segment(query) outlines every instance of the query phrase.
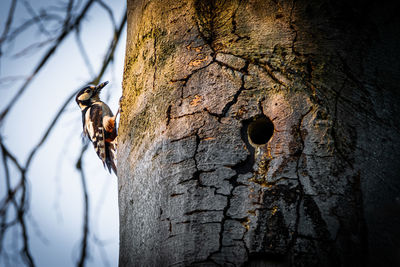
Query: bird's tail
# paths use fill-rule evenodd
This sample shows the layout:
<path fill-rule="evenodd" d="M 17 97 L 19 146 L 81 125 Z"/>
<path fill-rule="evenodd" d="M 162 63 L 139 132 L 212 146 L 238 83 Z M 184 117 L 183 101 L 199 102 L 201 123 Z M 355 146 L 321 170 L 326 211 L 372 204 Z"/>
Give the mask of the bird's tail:
<path fill-rule="evenodd" d="M 116 144 L 113 142 L 109 142 L 111 143 L 106 142 L 106 164 L 109 171 L 111 174 L 111 168 L 117 177 L 117 169 L 115 164 L 115 160 Z"/>

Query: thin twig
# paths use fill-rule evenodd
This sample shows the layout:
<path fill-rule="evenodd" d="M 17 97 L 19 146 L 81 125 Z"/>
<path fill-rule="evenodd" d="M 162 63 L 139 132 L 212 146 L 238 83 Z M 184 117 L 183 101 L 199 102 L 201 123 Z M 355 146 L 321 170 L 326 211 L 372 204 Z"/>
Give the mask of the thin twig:
<path fill-rule="evenodd" d="M 44 33 L 45 35 L 49 36 L 50 34 L 47 30 L 43 24 L 41 20 L 41 16 L 38 16 L 35 11 L 34 9 L 28 1 L 24 0 L 23 1 L 23 3 L 25 7 L 28 12 L 32 17 L 37 19 L 35 25 L 37 25 L 40 32 Z"/>
<path fill-rule="evenodd" d="M 36 25 L 36 24 L 40 19 L 40 21 L 44 21 L 48 25 L 53 21 L 58 24 L 62 25 L 63 21 L 64 21 L 62 17 L 56 14 L 52 13 L 50 14 L 44 11 L 39 15 L 31 18 L 25 21 L 21 24 L 13 29 L 9 34 L 5 40 L 8 43 L 12 41 L 23 32 L 27 30 L 32 26 Z"/>
<path fill-rule="evenodd" d="M 17 1 L 16 0 L 12 0 L 11 5 L 9 10 L 7 19 L 4 30 L 0 38 L 0 58 L 2 55 L 2 51 L 1 46 L 4 42 L 4 41 L 7 37 L 9 31 L 13 20 Z"/>
<path fill-rule="evenodd" d="M 80 155 L 76 163 L 76 168 L 80 173 L 82 187 L 84 200 L 84 214 L 83 219 L 84 217 L 83 226 L 83 232 L 81 244 L 81 250 L 79 259 L 77 265 L 78 267 L 82 267 L 85 266 L 85 262 L 87 258 L 89 227 L 89 201 L 87 189 L 86 180 L 83 168 L 82 169 L 83 163 L 83 157 L 86 150 L 88 146 L 84 145 L 82 148 Z"/>
<path fill-rule="evenodd" d="M 0 144 L 2 159 L 2 163 L 4 167 L 6 190 L 7 195 L 0 202 L 0 253 L 6 261 L 9 259 L 8 255 L 3 246 L 4 237 L 7 230 L 13 228 L 16 232 L 15 224 L 20 227 L 19 234 L 23 245 L 19 253 L 27 266 L 35 266 L 29 244 L 29 238 L 27 226 L 27 214 L 30 202 L 29 183 L 27 175 L 29 169 L 37 153 L 46 141 L 78 91 L 74 90 L 61 106 L 48 126 L 38 142 L 29 152 L 25 164 L 21 164 L 11 150 L 7 148 L 0 133 Z M 65 17 L 63 23 L 62 31 L 54 41 L 52 45 L 38 62 L 31 75 L 26 80 L 15 95 L 2 112 L 0 116 L 0 124 L 24 91 L 29 87 L 30 83 L 38 74 L 43 67 L 54 54 L 56 50 L 68 35 L 75 30 L 79 31 L 80 23 L 86 15 L 90 7 L 95 0 L 87 0 L 78 16 L 74 17 L 72 10 L 77 9 L 74 6 L 74 0 L 69 0 Z M 89 234 L 89 198 L 88 194 L 85 174 L 82 166 L 84 153 L 89 145 L 85 144 L 82 148 L 77 164 L 77 168 L 80 172 L 84 198 L 84 215 L 83 234 L 81 242 L 81 253 L 78 262 L 78 266 L 84 266 L 88 256 Z M 109 46 L 103 60 L 102 65 L 96 77 L 90 82 L 98 83 L 110 65 L 127 18 L 126 11 L 120 23 L 116 29 L 116 27 Z M 42 21 L 40 16 L 47 17 L 43 12 L 38 17 L 27 1 L 24 2 L 26 7 L 33 17 L 31 19 L 37 23 L 41 23 L 36 20 Z M 10 167 L 14 165 L 19 173 L 16 183 L 11 182 Z M 14 0 L 10 9 L 9 16 L 14 14 L 16 0 Z M 17 28 L 12 34 L 13 38 L 23 31 L 23 28 Z M 9 28 L 7 31 L 3 31 L 5 41 L 9 40 Z M 8 21 L 11 28 L 12 17 Z M 15 209 L 15 214 L 11 212 L 10 209 Z M 80 6 L 80 0 L 76 6 Z M 103 8 L 107 9 L 108 5 Z"/>
<path fill-rule="evenodd" d="M 0 117 L 0 126 L 3 121 L 5 117 L 18 100 L 34 78 L 51 57 L 64 40 L 73 29 L 79 26 L 82 20 L 88 11 L 91 6 L 94 2 L 94 0 L 89 0 L 81 12 L 72 25 L 64 24 L 63 30 L 56 40 L 54 44 L 47 51 L 38 64 L 34 69 L 34 70 L 30 76 L 20 88 L 3 111 L 1 112 Z"/>
<path fill-rule="evenodd" d="M 88 55 L 84 47 L 84 45 L 82 41 L 80 36 L 80 32 L 79 28 L 76 28 L 75 31 L 76 42 L 80 53 L 86 65 L 88 70 L 91 77 L 94 77 L 94 71 Z"/>
<path fill-rule="evenodd" d="M 114 31 L 117 31 L 117 26 L 113 12 L 109 6 L 101 0 L 96 0 L 97 4 L 98 2 L 100 6 L 105 9 L 109 16 L 113 27 Z"/>

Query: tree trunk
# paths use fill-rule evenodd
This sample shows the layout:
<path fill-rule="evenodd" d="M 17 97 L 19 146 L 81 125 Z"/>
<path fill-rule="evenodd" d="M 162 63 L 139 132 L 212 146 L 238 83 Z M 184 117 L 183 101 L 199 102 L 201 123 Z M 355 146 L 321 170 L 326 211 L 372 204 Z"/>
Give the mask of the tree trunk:
<path fill-rule="evenodd" d="M 119 204 L 120 212 L 120 266 L 342 266 L 393 266 L 400 263 L 399 258 L 400 182 L 400 132 L 398 79 L 400 75 L 399 36 L 399 18 L 395 7 L 386 7 L 381 3 L 338 1 L 300 1 L 226 0 L 162 1 L 129 0 L 127 42 L 124 76 L 122 110 L 118 141 Z"/>

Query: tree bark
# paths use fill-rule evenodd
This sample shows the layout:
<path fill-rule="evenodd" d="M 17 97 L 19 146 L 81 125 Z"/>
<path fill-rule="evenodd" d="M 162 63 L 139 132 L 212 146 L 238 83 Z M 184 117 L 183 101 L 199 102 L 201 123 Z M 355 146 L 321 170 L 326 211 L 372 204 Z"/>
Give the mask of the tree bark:
<path fill-rule="evenodd" d="M 120 266 L 372 266 L 394 266 L 399 263 L 400 190 L 400 131 L 398 78 L 400 74 L 399 35 L 400 28 L 396 7 L 362 1 L 254 1 L 226 0 L 162 1 L 129 0 L 127 42 L 124 76 L 122 109 L 118 141 L 119 204 L 120 212 Z"/>

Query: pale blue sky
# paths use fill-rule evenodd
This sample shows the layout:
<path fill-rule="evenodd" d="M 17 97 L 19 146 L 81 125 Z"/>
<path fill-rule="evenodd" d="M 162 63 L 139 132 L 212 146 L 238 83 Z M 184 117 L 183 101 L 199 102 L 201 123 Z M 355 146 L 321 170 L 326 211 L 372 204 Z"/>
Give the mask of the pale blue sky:
<path fill-rule="evenodd" d="M 82 231 L 83 199 L 80 177 L 74 166 L 81 149 L 81 115 L 76 103 L 72 101 L 45 144 L 36 155 L 28 174 L 31 202 L 28 218 L 28 228 L 32 253 L 37 266 L 75 266 L 78 258 Z M 92 78 L 78 51 L 74 35 L 71 35 L 62 45 L 10 112 L 1 130 L 7 145 L 21 163 L 25 163 L 28 153 L 40 139 L 53 117 L 68 95 Z M 84 158 L 86 176 L 90 199 L 90 258 L 87 266 L 117 266 L 118 256 L 119 231 L 117 178 L 105 171 L 91 145 Z M 99 70 L 105 52 L 109 44 L 112 28 L 106 12 L 95 4 L 90 11 L 81 28 L 83 41 L 95 72 Z M 107 102 L 115 113 L 122 91 L 121 86 L 125 47 L 125 31 L 116 52 L 114 65 L 106 74 L 102 80 L 109 80 L 110 84 L 102 90 L 103 99 L 111 98 Z M 16 75 L 29 75 L 44 50 L 20 58 L 8 57 L 1 58 L 0 80 L 5 77 Z M 40 38 L 37 29 L 33 28 L 14 41 L 10 49 L 6 50 L 7 55 L 12 55 Z M 12 86 L 7 83 L 0 83 L 0 110 L 2 110 L 22 83 L 18 82 Z M 18 236 L 15 231 L 8 231 L 6 235 L 6 251 L 12 255 L 22 244 L 12 236 Z M 117 23 L 121 20 L 125 4 L 124 0 L 105 0 L 114 10 Z M 0 4 L 0 34 L 3 30 L 10 0 L 2 0 Z M 30 0 L 31 5 L 38 11 L 41 7 L 57 1 Z M 18 24 L 26 19 L 26 11 L 18 5 L 16 20 Z M 0 199 L 4 198 L 4 170 L 0 166 Z M 11 266 L 22 266 L 21 260 L 16 260 Z M 96 246 L 95 239 L 103 242 L 103 246 Z M 5 266 L 4 258 L 0 258 L 0 266 Z M 15 169 L 11 174 L 16 175 Z"/>

